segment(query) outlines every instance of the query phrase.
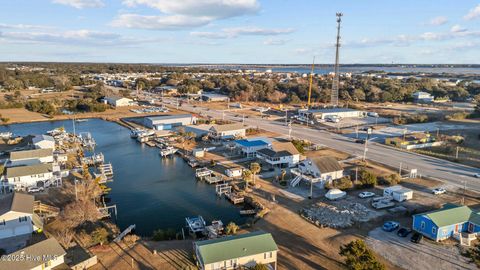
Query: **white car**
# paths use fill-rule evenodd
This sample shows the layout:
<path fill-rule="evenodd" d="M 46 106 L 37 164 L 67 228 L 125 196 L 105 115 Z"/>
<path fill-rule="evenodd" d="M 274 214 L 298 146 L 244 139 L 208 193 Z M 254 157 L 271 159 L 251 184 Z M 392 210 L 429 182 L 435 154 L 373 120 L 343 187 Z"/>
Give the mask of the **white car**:
<path fill-rule="evenodd" d="M 480 173 L 477 173 L 473 175 L 475 178 L 480 178 Z"/>
<path fill-rule="evenodd" d="M 446 190 L 443 188 L 436 188 L 432 190 L 432 192 L 434 195 L 438 195 L 446 193 Z"/>
<path fill-rule="evenodd" d="M 42 187 L 28 187 L 27 190 L 28 193 L 34 193 L 43 191 L 45 189 Z"/>
<path fill-rule="evenodd" d="M 375 196 L 375 193 L 371 192 L 361 192 L 358 196 L 358 197 L 363 198 L 367 198 Z"/>

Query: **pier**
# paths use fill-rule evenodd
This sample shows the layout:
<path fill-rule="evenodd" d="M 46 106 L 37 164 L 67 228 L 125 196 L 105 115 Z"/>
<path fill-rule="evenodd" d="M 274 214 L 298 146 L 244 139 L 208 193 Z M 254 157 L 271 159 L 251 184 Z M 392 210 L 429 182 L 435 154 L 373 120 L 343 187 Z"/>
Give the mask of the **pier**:
<path fill-rule="evenodd" d="M 225 181 L 224 180 L 222 176 L 221 175 L 217 175 L 211 174 L 213 175 L 208 175 L 204 177 L 205 182 L 207 182 L 209 184 L 215 184 L 221 182 Z"/>
<path fill-rule="evenodd" d="M 206 168 L 197 168 L 195 172 L 195 176 L 198 178 L 202 178 L 208 176 L 210 176 L 212 173 L 212 171 Z"/>
<path fill-rule="evenodd" d="M 231 193 L 232 186 L 229 185 L 229 184 L 223 183 L 225 184 L 217 184 L 215 187 L 216 193 L 218 196 L 222 196 L 222 195 L 227 193 Z"/>
<path fill-rule="evenodd" d="M 86 157 L 82 158 L 82 163 L 86 164 L 88 166 L 95 166 L 99 164 L 103 164 L 104 162 L 104 157 L 103 153 L 97 153 L 99 154 L 95 154 L 89 157 Z"/>
<path fill-rule="evenodd" d="M 228 192 L 230 193 L 225 193 L 226 198 L 234 204 L 244 203 L 244 197 L 235 192 Z"/>
<path fill-rule="evenodd" d="M 107 163 L 109 164 L 103 164 L 98 167 L 100 173 L 108 177 L 113 177 L 113 168 L 111 164 L 112 163 Z"/>

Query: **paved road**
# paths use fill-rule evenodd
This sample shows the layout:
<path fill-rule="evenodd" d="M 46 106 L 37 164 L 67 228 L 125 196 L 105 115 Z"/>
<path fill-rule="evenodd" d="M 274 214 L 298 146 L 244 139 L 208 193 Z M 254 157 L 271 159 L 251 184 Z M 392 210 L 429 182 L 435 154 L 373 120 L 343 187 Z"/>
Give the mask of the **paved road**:
<path fill-rule="evenodd" d="M 401 151 L 378 143 L 370 142 L 368 144 L 367 159 L 392 167 L 399 168 L 402 162 L 402 168 L 416 168 L 419 175 L 433 178 L 441 180 L 458 187 L 463 187 L 466 180 L 467 188 L 480 191 L 480 179 L 472 177 L 474 173 L 480 173 L 480 169 L 467 166 L 444 160 L 408 152 Z M 364 149 L 364 145 L 355 143 L 350 139 L 340 135 L 321 130 L 313 129 L 308 127 L 295 125 L 292 129 L 291 137 L 306 139 L 314 143 L 324 145 L 348 153 L 352 155 L 363 156 Z M 273 132 L 288 136 L 288 129 L 283 122 L 273 121 L 250 116 L 249 118 L 245 118 L 245 124 L 254 127 L 258 127 Z M 242 121 L 242 117 L 235 117 L 239 112 L 224 112 L 198 106 L 194 107 L 189 104 L 183 104 L 181 109 L 213 117 L 218 119 L 223 117 L 229 120 Z"/>

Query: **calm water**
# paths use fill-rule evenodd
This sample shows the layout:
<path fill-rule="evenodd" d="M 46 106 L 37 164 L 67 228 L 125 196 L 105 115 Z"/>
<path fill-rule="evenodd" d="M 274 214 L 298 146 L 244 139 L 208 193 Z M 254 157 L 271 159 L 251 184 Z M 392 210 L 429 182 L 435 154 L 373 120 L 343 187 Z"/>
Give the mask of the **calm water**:
<path fill-rule="evenodd" d="M 225 223 L 232 221 L 239 223 L 244 221 L 239 215 L 238 208 L 234 206 L 224 199 L 218 199 L 215 195 L 214 187 L 195 180 L 194 171 L 180 158 L 161 159 L 158 153 L 158 148 L 143 146 L 130 138 L 129 130 L 114 123 L 96 119 L 92 119 L 87 122 L 76 123 L 77 132 L 91 132 L 97 143 L 95 151 L 104 153 L 106 161 L 112 163 L 114 170 L 114 181 L 108 185 L 113 189 L 109 196 L 117 207 L 118 212 L 117 223 L 122 230 L 131 224 L 137 224 L 137 234 L 144 235 L 150 235 L 153 230 L 160 228 L 171 228 L 180 229 L 184 224 L 184 218 L 188 216 L 201 215 L 209 222 L 215 219 L 220 219 Z M 10 131 L 17 135 L 42 134 L 49 130 L 64 126 L 68 132 L 72 130 L 72 121 L 56 121 L 54 122 L 42 122 L 23 124 L 15 124 L 8 126 L 0 126 L 0 131 Z"/>

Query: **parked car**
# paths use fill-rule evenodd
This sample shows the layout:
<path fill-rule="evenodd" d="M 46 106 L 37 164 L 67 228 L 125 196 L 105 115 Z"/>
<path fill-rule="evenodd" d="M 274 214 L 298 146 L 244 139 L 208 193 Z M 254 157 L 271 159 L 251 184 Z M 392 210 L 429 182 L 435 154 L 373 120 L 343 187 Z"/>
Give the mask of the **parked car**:
<path fill-rule="evenodd" d="M 397 233 L 398 236 L 402 237 L 406 237 L 413 231 L 407 228 L 400 228 Z"/>
<path fill-rule="evenodd" d="M 358 196 L 358 197 L 363 198 L 367 198 L 375 196 L 375 193 L 371 192 L 361 192 Z"/>
<path fill-rule="evenodd" d="M 399 223 L 394 221 L 388 221 L 384 223 L 382 228 L 384 231 L 391 232 L 397 229 L 398 227 L 399 229 Z"/>
<path fill-rule="evenodd" d="M 420 243 L 423 238 L 423 235 L 417 232 L 416 232 L 412 235 L 411 240 L 411 242 L 416 243 Z"/>
<path fill-rule="evenodd" d="M 475 174 L 474 175 L 475 178 L 480 178 L 480 173 L 477 173 Z"/>
<path fill-rule="evenodd" d="M 432 192 L 434 195 L 438 195 L 446 193 L 446 190 L 443 188 L 436 188 L 432 190 Z"/>
<path fill-rule="evenodd" d="M 366 140 L 365 142 L 365 139 L 357 139 L 356 138 L 355 143 L 364 144 L 365 144 Z"/>
<path fill-rule="evenodd" d="M 28 193 L 34 193 L 43 191 L 45 189 L 42 187 L 28 187 L 27 190 Z"/>

